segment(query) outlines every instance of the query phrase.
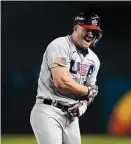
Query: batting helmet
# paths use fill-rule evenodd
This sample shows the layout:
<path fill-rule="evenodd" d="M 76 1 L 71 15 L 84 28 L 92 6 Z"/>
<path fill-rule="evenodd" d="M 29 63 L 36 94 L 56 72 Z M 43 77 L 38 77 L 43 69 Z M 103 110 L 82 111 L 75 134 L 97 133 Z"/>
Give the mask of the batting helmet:
<path fill-rule="evenodd" d="M 94 13 L 93 13 L 86 15 L 84 13 L 80 13 L 75 17 L 74 24 L 75 25 L 79 25 L 86 29 L 96 31 L 96 38 L 92 45 L 93 46 L 97 45 L 96 44 L 100 39 L 102 35 L 102 31 L 100 27 L 100 19 L 98 15 Z"/>

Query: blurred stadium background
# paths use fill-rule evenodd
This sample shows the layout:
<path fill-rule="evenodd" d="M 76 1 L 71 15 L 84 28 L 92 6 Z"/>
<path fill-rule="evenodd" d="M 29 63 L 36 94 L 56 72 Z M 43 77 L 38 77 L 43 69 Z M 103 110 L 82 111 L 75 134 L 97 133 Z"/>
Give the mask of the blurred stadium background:
<path fill-rule="evenodd" d="M 42 1 L 36 2 L 32 1 L 28 2 L 7 2 L 1 1 L 1 53 L 1 79 L 2 111 L 1 127 L 2 137 L 2 144 L 35 144 L 36 142 L 31 129 L 29 121 L 30 112 L 35 101 L 37 86 L 37 82 L 42 58 L 44 51 L 49 42 L 58 37 L 67 35 L 72 33 L 73 19 L 79 11 L 86 11 L 84 12 L 92 11 L 96 12 L 101 18 L 102 28 L 104 32 L 101 40 L 94 51 L 96 52 L 101 61 L 101 65 L 98 77 L 98 83 L 100 91 L 98 96 L 93 103 L 88 109 L 86 113 L 80 119 L 80 125 L 82 137 L 82 144 L 131 144 L 131 63 L 131 49 L 130 45 L 131 25 L 131 2 L 118 1 L 114 2 L 91 2 L 87 1 L 79 2 L 46 2 Z"/>

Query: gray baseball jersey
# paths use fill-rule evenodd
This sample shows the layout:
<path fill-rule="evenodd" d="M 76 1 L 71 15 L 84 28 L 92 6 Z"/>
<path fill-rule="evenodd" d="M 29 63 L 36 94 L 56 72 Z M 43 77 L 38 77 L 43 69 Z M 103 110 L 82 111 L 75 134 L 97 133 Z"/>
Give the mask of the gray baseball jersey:
<path fill-rule="evenodd" d="M 37 97 L 39 96 L 50 99 L 60 101 L 61 103 L 68 104 L 76 103 L 75 95 L 71 94 L 66 94 L 63 92 L 54 87 L 54 85 L 52 79 L 51 68 L 58 67 L 56 66 L 61 66 L 68 67 L 70 71 L 69 72 L 70 76 L 78 83 L 84 85 L 85 81 L 86 82 L 92 85 L 94 85 L 96 83 L 96 79 L 98 71 L 100 66 L 100 62 L 96 54 L 89 48 L 88 49 L 88 54 L 85 56 L 76 48 L 72 40 L 72 36 L 68 35 L 64 37 L 60 37 L 54 40 L 48 45 L 46 50 L 43 56 L 43 60 L 41 65 L 40 76 L 39 74 L 38 84 Z"/>

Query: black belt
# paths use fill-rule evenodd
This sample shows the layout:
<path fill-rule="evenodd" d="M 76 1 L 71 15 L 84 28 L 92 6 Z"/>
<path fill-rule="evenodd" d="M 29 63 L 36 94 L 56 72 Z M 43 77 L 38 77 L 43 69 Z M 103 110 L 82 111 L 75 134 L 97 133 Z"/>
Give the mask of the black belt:
<path fill-rule="evenodd" d="M 63 105 L 60 103 L 59 102 L 48 99 L 44 99 L 40 97 L 37 97 L 37 99 L 43 99 L 42 103 L 43 101 L 43 104 L 52 105 L 55 107 L 56 107 L 62 110 L 63 111 L 68 111 L 69 108 L 73 106 L 74 105 L 69 106 L 65 105 Z"/>

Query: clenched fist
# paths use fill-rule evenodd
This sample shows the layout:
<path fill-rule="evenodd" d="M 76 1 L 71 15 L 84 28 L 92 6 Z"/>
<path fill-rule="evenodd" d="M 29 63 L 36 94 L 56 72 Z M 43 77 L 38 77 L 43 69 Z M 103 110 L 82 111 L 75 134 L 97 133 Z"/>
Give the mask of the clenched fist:
<path fill-rule="evenodd" d="M 98 86 L 96 85 L 91 85 L 93 86 L 89 85 L 87 86 L 88 88 L 88 92 L 87 97 L 90 98 L 95 98 L 95 97 L 98 93 Z"/>
<path fill-rule="evenodd" d="M 81 101 L 77 104 L 74 106 L 69 108 L 68 111 L 69 114 L 74 117 L 79 117 L 83 115 L 87 109 L 88 102 L 85 100 L 86 101 Z"/>

